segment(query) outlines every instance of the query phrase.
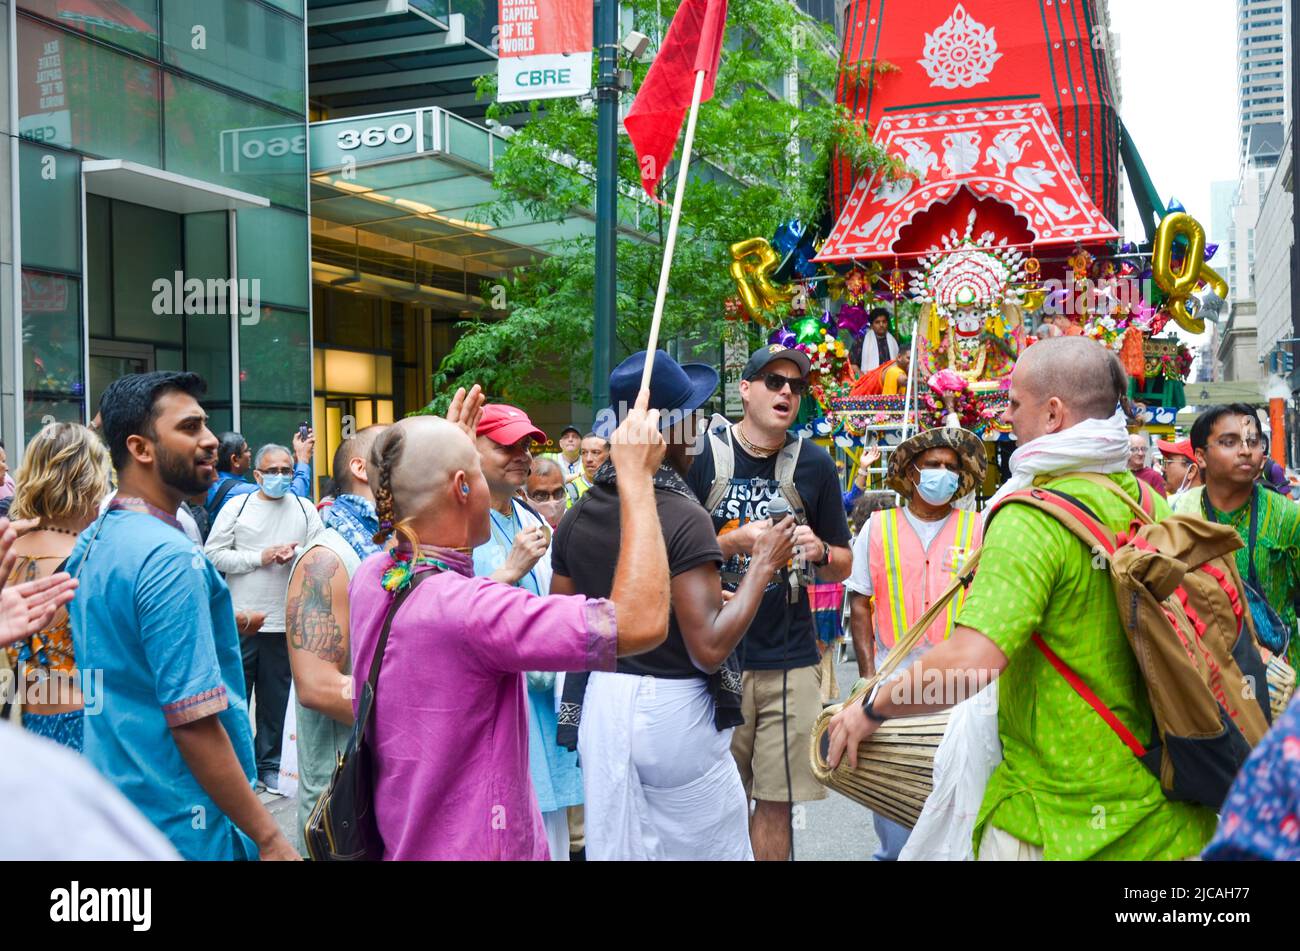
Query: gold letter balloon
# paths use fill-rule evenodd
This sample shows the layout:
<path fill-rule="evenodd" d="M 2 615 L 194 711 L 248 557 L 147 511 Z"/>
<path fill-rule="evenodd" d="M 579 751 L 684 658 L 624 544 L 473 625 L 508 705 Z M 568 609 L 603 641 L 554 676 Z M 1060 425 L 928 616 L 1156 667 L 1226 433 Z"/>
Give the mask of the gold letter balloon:
<path fill-rule="evenodd" d="M 1189 315 L 1186 306 L 1188 300 L 1200 282 L 1205 281 L 1217 296 L 1225 299 L 1228 294 L 1228 283 L 1204 261 L 1206 239 L 1204 229 L 1198 221 L 1186 213 L 1176 212 L 1161 218 L 1153 245 L 1151 268 L 1154 281 L 1168 297 L 1167 307 L 1174 320 L 1185 329 L 1194 333 L 1203 333 L 1205 324 L 1203 317 Z M 1177 270 L 1173 265 L 1173 253 L 1176 239 L 1181 236 L 1187 241 L 1181 265 Z"/>
<path fill-rule="evenodd" d="M 767 309 L 790 298 L 790 292 L 777 289 L 771 282 L 771 276 L 779 264 L 778 255 L 765 238 L 754 237 L 730 245 L 733 261 L 730 266 L 730 272 L 736 282 L 740 297 L 749 316 L 756 321 L 762 323 Z"/>

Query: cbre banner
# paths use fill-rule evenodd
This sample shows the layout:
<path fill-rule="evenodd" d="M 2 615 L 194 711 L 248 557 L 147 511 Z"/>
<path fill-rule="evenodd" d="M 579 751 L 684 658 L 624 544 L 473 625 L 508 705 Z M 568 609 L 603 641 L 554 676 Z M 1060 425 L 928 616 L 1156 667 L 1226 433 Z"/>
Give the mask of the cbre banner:
<path fill-rule="evenodd" d="M 594 4 L 589 0 L 499 0 L 498 53 L 498 101 L 510 101 L 577 96 L 589 92 L 591 85 Z"/>

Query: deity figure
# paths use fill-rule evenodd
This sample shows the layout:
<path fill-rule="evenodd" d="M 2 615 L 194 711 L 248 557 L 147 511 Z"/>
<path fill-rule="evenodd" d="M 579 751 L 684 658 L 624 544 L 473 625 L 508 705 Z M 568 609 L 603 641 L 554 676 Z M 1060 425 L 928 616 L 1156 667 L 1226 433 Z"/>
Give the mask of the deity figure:
<path fill-rule="evenodd" d="M 1009 375 L 1023 343 L 1023 322 L 1015 285 L 1024 279 L 1022 254 L 995 242 L 991 232 L 985 232 L 977 240 L 972 237 L 975 217 L 972 211 L 965 234 L 959 237 L 954 229 L 943 241 L 943 248 L 935 247 L 919 260 L 912 282 L 913 295 L 923 306 L 920 324 L 926 345 L 922 350 L 922 370 L 928 374 L 947 368 L 959 374 L 977 390 L 998 388 L 1002 379 Z"/>

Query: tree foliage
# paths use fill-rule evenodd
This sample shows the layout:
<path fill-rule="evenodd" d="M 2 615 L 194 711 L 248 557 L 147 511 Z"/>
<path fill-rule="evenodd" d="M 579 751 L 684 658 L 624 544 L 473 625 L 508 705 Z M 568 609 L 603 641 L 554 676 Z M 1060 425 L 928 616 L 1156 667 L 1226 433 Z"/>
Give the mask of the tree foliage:
<path fill-rule="evenodd" d="M 816 219 L 826 198 L 830 157 L 837 149 L 861 169 L 891 163 L 865 130 L 832 100 L 839 67 L 834 32 L 786 0 L 730 0 L 724 48 L 714 98 L 701 107 L 661 339 L 678 339 L 697 350 L 717 345 L 722 333 L 724 300 L 736 292 L 728 272 L 730 244 L 751 236 L 771 236 L 778 224 L 791 218 Z M 499 288 L 484 288 L 485 303 L 504 297 L 505 315 L 489 310 L 460 326 L 464 332 L 434 377 L 435 391 L 446 393 L 458 385 L 480 382 L 493 397 L 523 403 L 555 399 L 589 400 L 594 308 L 594 241 L 582 237 L 552 249 L 551 256 L 518 271 Z M 486 212 L 498 223 L 525 214 L 537 220 L 562 220 L 595 203 L 596 113 L 590 102 L 558 98 L 541 103 L 493 103 L 487 117 L 499 119 L 526 109 L 531 119 L 511 138 L 494 171 L 498 199 Z M 625 136 L 619 136 L 620 222 L 637 222 L 642 233 L 619 232 L 616 337 L 622 354 L 643 349 L 652 314 L 670 205 L 651 204 L 641 191 L 636 156 Z M 632 9 L 636 29 L 650 36 L 656 49 L 677 6 L 672 0 L 623 0 L 623 10 Z M 677 173 L 673 167 L 661 179 L 660 199 L 670 204 Z M 784 80 L 791 72 L 798 75 L 799 102 L 783 99 Z M 480 96 L 495 96 L 495 76 L 480 80 Z M 634 89 L 644 80 L 649 64 L 633 64 Z M 892 69 L 888 64 L 871 64 L 866 82 Z"/>

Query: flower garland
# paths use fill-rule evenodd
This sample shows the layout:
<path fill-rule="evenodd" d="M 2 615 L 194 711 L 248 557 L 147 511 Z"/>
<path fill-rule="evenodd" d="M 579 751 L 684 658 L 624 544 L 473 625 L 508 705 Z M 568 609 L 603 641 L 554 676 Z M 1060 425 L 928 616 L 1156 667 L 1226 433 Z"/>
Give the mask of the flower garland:
<path fill-rule="evenodd" d="M 850 391 L 852 370 L 848 360 L 848 351 L 844 343 L 822 328 L 820 341 L 815 344 L 797 344 L 796 348 L 808 355 L 810 362 L 810 391 L 824 413 L 829 411 L 830 401 L 847 395 Z"/>
<path fill-rule="evenodd" d="M 1122 344 L 1122 338 L 1128 327 L 1127 317 L 1118 318 L 1107 315 L 1097 315 L 1088 320 L 1083 329 L 1085 335 L 1112 350 L 1118 350 Z"/>
<path fill-rule="evenodd" d="M 991 398 L 997 394 L 977 395 L 968 390 L 959 392 L 953 411 L 958 415 L 962 427 L 978 434 L 1001 413 L 1001 409 L 996 406 Z M 928 389 L 921 394 L 922 410 L 922 419 L 926 428 L 938 428 L 944 426 L 946 421 L 946 413 L 941 396 Z"/>
<path fill-rule="evenodd" d="M 1183 380 L 1189 375 L 1193 359 L 1193 355 L 1184 343 L 1180 342 L 1174 354 L 1165 353 L 1160 356 L 1160 372 L 1165 380 Z"/>

